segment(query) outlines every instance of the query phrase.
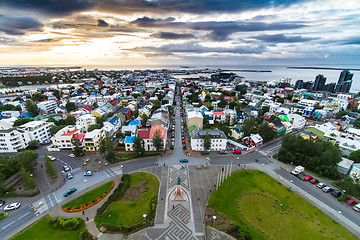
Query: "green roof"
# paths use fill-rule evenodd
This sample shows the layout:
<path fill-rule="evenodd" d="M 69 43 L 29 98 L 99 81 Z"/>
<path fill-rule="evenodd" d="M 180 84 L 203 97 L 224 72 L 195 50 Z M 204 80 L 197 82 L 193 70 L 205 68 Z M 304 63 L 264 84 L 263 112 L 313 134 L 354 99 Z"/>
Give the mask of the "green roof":
<path fill-rule="evenodd" d="M 196 128 L 193 124 L 193 126 L 189 127 L 189 133 L 195 129 Z"/>

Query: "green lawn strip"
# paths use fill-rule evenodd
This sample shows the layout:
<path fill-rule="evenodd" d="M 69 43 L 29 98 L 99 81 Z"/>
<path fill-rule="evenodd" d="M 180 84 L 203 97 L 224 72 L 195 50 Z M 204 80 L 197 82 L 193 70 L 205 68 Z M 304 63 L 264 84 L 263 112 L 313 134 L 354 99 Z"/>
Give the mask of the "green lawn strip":
<path fill-rule="evenodd" d="M 310 127 L 305 129 L 306 132 L 310 132 L 315 134 L 318 135 L 319 138 L 322 139 L 324 138 L 324 132 L 321 131 L 313 127 Z"/>
<path fill-rule="evenodd" d="M 95 219 L 96 226 L 102 223 L 107 223 L 115 225 L 127 226 L 131 226 L 143 220 L 143 214 L 148 213 L 150 209 L 150 202 L 153 197 L 157 197 L 158 193 L 159 185 L 159 181 L 155 175 L 148 173 L 136 173 L 131 175 L 130 182 L 131 186 L 135 186 L 143 179 L 147 179 L 148 183 L 145 185 L 148 187 L 148 191 L 147 191 L 142 194 L 140 199 L 133 201 L 124 201 L 118 200 L 111 204 L 109 208 L 106 210 L 102 216 L 97 216 Z"/>
<path fill-rule="evenodd" d="M 64 208 L 71 208 L 75 206 L 79 206 L 86 203 L 90 202 L 94 200 L 98 197 L 102 197 L 102 194 L 107 193 L 107 192 L 111 187 L 114 181 L 110 181 L 94 189 L 89 191 L 82 195 L 68 202 L 61 207 Z"/>
<path fill-rule="evenodd" d="M 209 201 L 208 207 L 224 214 L 231 220 L 250 233 L 254 239 L 267 239 L 266 234 L 272 238 L 279 239 L 358 239 L 352 233 L 329 217 L 311 204 L 287 188 L 264 173 L 259 171 L 250 170 L 248 175 L 245 171 L 241 170 L 234 173 L 220 186 L 218 191 L 213 191 Z M 239 211 L 238 204 L 243 215 L 242 217 Z M 280 210 L 280 202 L 284 207 Z M 336 238 L 338 234 L 341 238 Z M 242 219 L 244 215 L 246 220 Z M 266 233 L 262 234 L 260 230 Z M 259 228 L 259 231 L 255 228 Z"/>
<path fill-rule="evenodd" d="M 78 240 L 80 232 L 85 231 L 85 227 L 75 230 L 68 230 L 66 231 L 52 228 L 50 224 L 49 225 L 50 216 L 46 216 L 36 222 L 29 227 L 24 230 L 13 237 L 11 240 L 25 240 L 23 239 L 30 240 L 49 239 L 64 240 Z"/>

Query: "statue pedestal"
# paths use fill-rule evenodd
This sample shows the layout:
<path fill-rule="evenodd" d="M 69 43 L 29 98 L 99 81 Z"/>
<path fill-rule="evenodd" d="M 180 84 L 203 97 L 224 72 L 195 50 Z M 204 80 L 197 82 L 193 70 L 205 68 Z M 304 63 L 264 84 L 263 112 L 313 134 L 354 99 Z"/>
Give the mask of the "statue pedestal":
<path fill-rule="evenodd" d="M 176 190 L 173 198 L 171 199 L 174 201 L 184 201 L 186 200 L 184 196 L 183 195 L 181 188 L 181 185 L 176 185 Z"/>

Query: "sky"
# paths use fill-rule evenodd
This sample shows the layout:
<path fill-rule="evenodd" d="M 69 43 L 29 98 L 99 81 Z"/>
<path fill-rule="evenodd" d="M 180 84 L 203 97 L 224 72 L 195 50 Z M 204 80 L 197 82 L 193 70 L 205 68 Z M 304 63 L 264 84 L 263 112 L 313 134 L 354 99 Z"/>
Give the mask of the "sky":
<path fill-rule="evenodd" d="M 19 65 L 68 66 L 72 65 L 81 66 L 87 65 L 112 66 L 179 66 L 280 64 L 299 65 L 360 64 L 360 0 L 317 0 L 313 1 L 291 0 L 168 0 L 54 0 L 0 0 L 0 66 Z"/>

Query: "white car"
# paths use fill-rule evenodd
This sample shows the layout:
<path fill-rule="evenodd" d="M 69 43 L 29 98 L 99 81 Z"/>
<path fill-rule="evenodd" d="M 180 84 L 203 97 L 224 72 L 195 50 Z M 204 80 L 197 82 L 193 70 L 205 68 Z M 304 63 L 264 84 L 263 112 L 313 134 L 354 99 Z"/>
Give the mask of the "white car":
<path fill-rule="evenodd" d="M 51 161 L 55 161 L 57 159 L 55 157 L 48 155 L 48 157 Z"/>
<path fill-rule="evenodd" d="M 17 209 L 20 207 L 20 203 L 16 202 L 18 203 L 13 203 L 4 207 L 4 211 L 7 211 Z"/>
<path fill-rule="evenodd" d="M 325 183 L 319 183 L 318 182 L 317 187 L 322 189 L 323 188 L 327 186 Z"/>
<path fill-rule="evenodd" d="M 69 154 L 69 157 L 74 158 L 75 156 L 75 154 Z"/>
<path fill-rule="evenodd" d="M 93 172 L 92 171 L 88 171 L 84 173 L 84 176 L 92 176 L 93 174 Z"/>

